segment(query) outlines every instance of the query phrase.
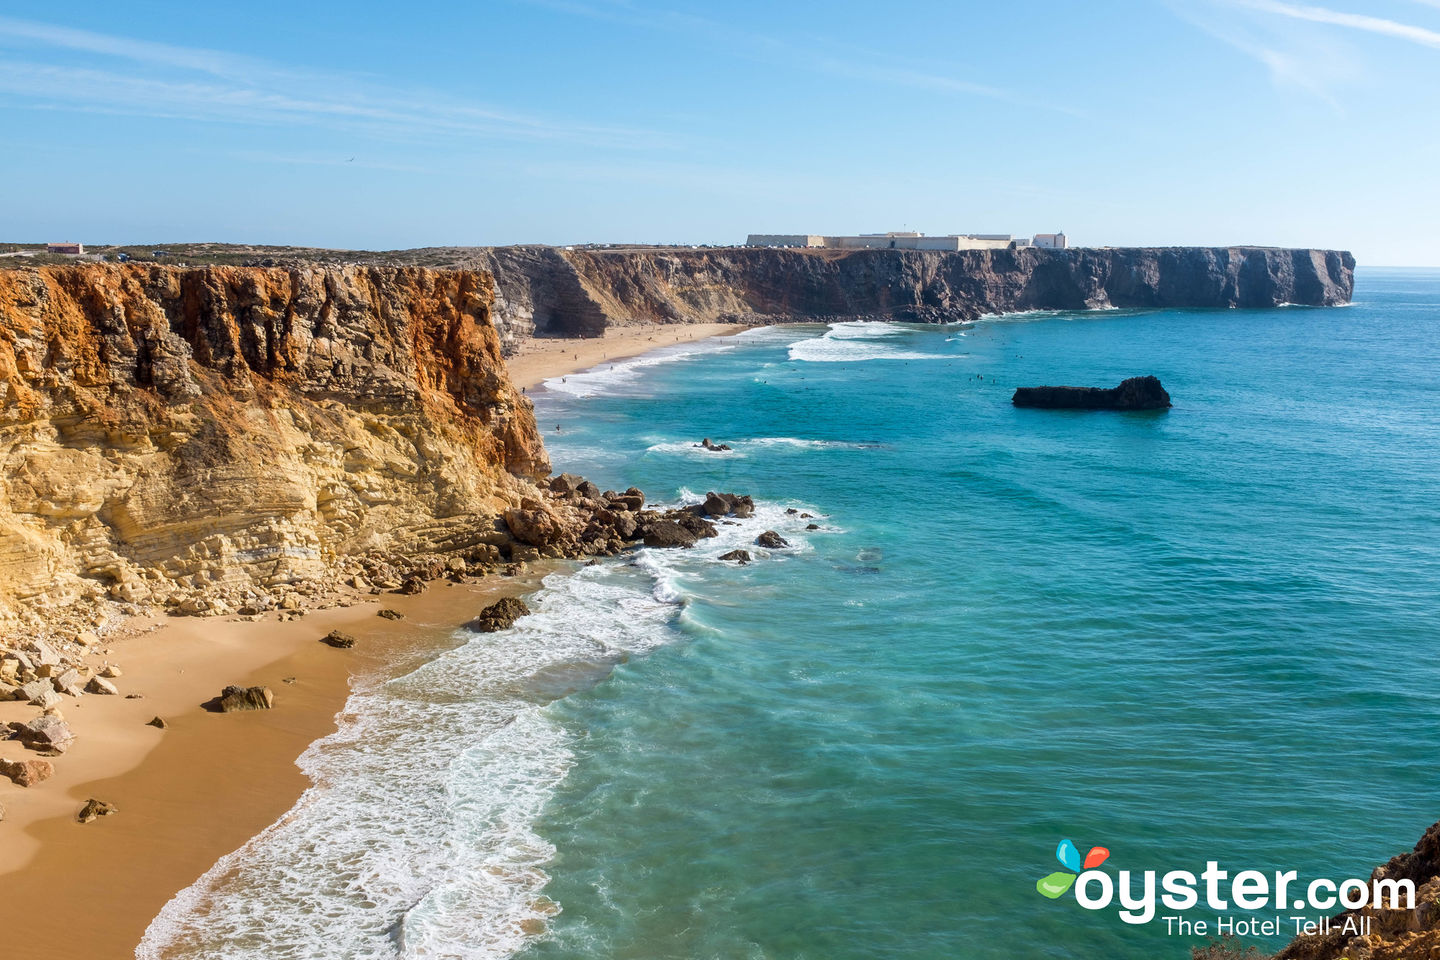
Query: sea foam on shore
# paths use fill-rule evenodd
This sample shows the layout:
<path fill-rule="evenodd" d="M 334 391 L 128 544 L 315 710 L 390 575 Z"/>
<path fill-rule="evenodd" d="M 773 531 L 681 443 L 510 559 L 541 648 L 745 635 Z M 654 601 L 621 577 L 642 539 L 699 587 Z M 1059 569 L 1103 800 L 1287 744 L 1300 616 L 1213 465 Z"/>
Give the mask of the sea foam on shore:
<path fill-rule="evenodd" d="M 136 955 L 143 958 L 393 957 L 397 955 L 504 957 L 516 952 L 561 907 L 542 896 L 553 849 L 532 826 L 572 763 L 572 732 L 552 720 L 544 708 L 555 699 L 600 682 L 616 664 L 684 636 L 685 582 L 730 549 L 749 547 L 762 529 L 783 529 L 797 552 L 807 548 L 796 516 L 773 504 L 762 504 L 755 517 L 719 526 L 720 535 L 687 552 L 643 550 L 636 555 L 550 576 L 530 601 L 534 613 L 501 633 L 460 632 L 458 645 L 412 672 L 354 691 L 339 719 L 339 731 L 313 745 L 298 761 L 314 784 L 284 817 L 175 897 L 152 923 Z"/>

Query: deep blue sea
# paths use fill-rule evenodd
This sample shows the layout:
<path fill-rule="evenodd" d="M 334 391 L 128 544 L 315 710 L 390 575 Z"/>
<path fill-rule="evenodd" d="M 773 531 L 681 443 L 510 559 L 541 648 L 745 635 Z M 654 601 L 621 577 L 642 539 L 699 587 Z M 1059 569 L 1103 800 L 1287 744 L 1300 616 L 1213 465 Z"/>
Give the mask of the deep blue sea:
<path fill-rule="evenodd" d="M 1353 306 L 1328 310 L 1048 312 L 945 327 L 862 323 L 776 326 L 678 348 L 564 379 L 536 398 L 553 463 L 615 490 L 636 484 L 658 501 L 691 502 L 709 490 L 752 494 L 761 510 L 690 551 L 646 551 L 550 579 L 534 599 L 538 613 L 505 634 L 475 635 L 422 670 L 356 693 L 339 734 L 313 747 L 304 764 L 318 785 L 291 815 L 170 906 L 151 931 L 151 947 L 186 943 L 186 955 L 831 960 L 851 958 L 1187 958 L 1193 941 L 1036 893 L 1062 838 L 1112 851 L 1106 869 L 1296 869 L 1302 879 L 1358 877 L 1415 842 L 1440 808 L 1440 272 L 1361 270 Z M 1176 404 L 1168 412 L 1118 413 L 1017 410 L 1008 401 L 1017 385 L 1110 385 L 1138 373 L 1159 376 Z M 752 545 L 760 530 L 777 529 L 792 545 L 772 552 Z M 757 557 L 743 567 L 716 558 L 740 545 Z M 693 446 L 704 436 L 735 448 L 716 455 Z"/>

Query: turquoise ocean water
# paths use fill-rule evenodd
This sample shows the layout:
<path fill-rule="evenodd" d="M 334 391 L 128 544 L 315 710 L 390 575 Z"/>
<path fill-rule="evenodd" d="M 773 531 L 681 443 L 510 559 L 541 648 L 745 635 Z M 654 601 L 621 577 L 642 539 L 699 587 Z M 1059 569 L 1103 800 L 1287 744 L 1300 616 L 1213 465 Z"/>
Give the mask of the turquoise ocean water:
<path fill-rule="evenodd" d="M 303 764 L 317 783 L 294 812 L 168 906 L 147 937 L 146 955 L 653 958 L 1187 957 L 1191 941 L 1036 894 L 1061 838 L 1111 849 L 1110 869 L 1295 868 L 1303 878 L 1364 876 L 1440 817 L 1440 372 L 1440 273 L 1370 270 L 1349 308 L 1036 314 L 947 327 L 858 324 L 777 326 L 618 364 L 554 384 L 536 402 L 555 467 L 676 502 L 712 489 L 754 495 L 760 514 L 687 552 L 651 551 L 551 579 L 535 598 L 538 614 L 507 634 L 470 636 L 434 664 L 356 693 L 338 735 L 313 747 Z M 1008 397 L 1019 384 L 1111 384 L 1138 373 L 1159 375 L 1176 403 L 1170 412 L 1124 414 L 1015 410 Z M 793 542 L 741 568 L 715 559 L 769 527 Z M 727 455 L 694 448 L 702 436 L 734 445 Z"/>

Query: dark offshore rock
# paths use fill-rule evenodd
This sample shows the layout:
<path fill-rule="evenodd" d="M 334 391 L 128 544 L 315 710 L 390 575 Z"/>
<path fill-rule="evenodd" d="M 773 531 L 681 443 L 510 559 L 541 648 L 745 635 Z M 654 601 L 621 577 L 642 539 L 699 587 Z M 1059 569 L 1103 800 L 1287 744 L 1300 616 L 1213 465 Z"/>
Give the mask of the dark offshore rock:
<path fill-rule="evenodd" d="M 741 549 L 736 549 L 720 556 L 719 559 L 723 561 L 735 561 L 742 565 L 750 562 L 752 558 L 748 551 Z"/>
<path fill-rule="evenodd" d="M 467 625 L 471 629 L 481 632 L 496 632 L 511 627 L 520 617 L 529 615 L 531 611 L 528 606 L 522 599 L 514 597 L 505 597 L 484 608 L 476 619 Z"/>
<path fill-rule="evenodd" d="M 757 545 L 771 549 L 779 549 L 789 546 L 788 542 L 776 532 L 771 530 L 768 530 L 761 533 L 756 540 Z"/>
<path fill-rule="evenodd" d="M 1017 388 L 1011 402 L 1016 406 L 1049 409 L 1115 410 L 1145 410 L 1169 408 L 1172 404 L 1169 395 L 1155 376 L 1128 378 L 1114 388 L 1051 386 Z"/>

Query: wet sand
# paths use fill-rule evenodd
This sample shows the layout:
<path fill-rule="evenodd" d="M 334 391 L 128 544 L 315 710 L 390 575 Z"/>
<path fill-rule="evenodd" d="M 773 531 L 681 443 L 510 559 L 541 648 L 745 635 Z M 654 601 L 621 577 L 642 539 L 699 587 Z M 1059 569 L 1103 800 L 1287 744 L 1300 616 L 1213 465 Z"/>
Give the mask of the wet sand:
<path fill-rule="evenodd" d="M 294 763 L 309 744 L 333 731 L 353 679 L 373 676 L 399 661 L 417 663 L 454 643 L 452 632 L 495 598 L 532 591 L 544 570 L 527 575 L 453 586 L 438 580 L 421 597 L 368 597 L 351 607 L 317 611 L 293 622 L 171 619 L 153 633 L 111 644 L 109 660 L 122 667 L 118 697 L 90 695 L 61 707 L 77 736 L 73 747 L 55 761 L 56 776 L 28 789 L 0 779 L 0 801 L 8 810 L 0 829 L 0 926 L 11 940 L 22 930 L 26 960 L 94 960 L 132 956 L 145 928 L 170 898 L 289 809 L 310 783 Z M 228 683 L 264 684 L 275 693 L 275 708 L 267 711 L 214 715 L 199 706 Z M 74 816 L 92 796 L 115 804 L 116 814 L 81 825 Z M 359 643 L 350 650 L 330 648 L 318 639 L 337 627 L 355 635 Z M 33 717 L 36 708 L 7 702 L 0 721 Z M 10 741 L 0 741 L 0 757 L 36 756 Z M 406 613 L 402 622 L 377 617 L 382 605 Z M 145 724 L 157 714 L 169 724 L 164 731 Z M 124 699 L 131 692 L 143 693 L 144 699 Z"/>

